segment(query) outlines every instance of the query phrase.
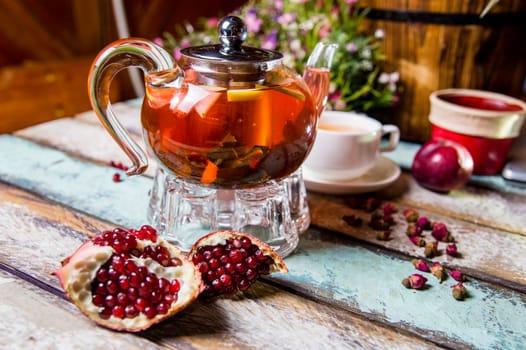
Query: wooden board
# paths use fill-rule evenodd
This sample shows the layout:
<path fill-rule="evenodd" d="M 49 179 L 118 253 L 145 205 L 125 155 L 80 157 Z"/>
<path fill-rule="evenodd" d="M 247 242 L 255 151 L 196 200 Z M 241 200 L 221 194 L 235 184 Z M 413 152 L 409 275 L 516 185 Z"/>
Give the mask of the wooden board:
<path fill-rule="evenodd" d="M 3 218 L 0 227 L 2 246 L 0 253 L 0 290 L 3 296 L 0 300 L 0 310 L 6 311 L 0 319 L 0 325 L 17 327 L 17 332 L 0 332 L 0 343 L 26 345 L 30 342 L 44 348 L 56 342 L 59 348 L 87 348 L 100 347 L 99 342 L 109 342 L 108 348 L 158 348 L 152 342 L 164 348 L 185 348 L 214 349 L 220 348 L 253 349 L 271 348 L 296 349 L 344 348 L 354 346 L 367 349 L 386 347 L 394 349 L 436 349 L 433 344 L 398 330 L 365 320 L 337 307 L 308 300 L 264 283 L 258 283 L 244 296 L 206 301 L 198 301 L 181 313 L 157 326 L 136 336 L 110 332 L 97 327 L 85 317 L 72 305 L 66 302 L 55 278 L 48 273 L 60 267 L 60 260 L 69 254 L 86 239 L 85 233 L 92 234 L 95 229 L 108 228 L 108 224 L 47 201 L 23 191 L 0 184 L 0 212 Z M 34 310 L 41 312 L 41 318 L 33 314 Z"/>
<path fill-rule="evenodd" d="M 386 250 L 377 251 L 378 247 L 365 247 L 342 235 L 310 230 L 308 234 L 302 237 L 298 251 L 285 260 L 291 272 L 287 275 L 273 277 L 272 282 L 310 298 L 332 304 L 374 320 L 431 340 L 441 342 L 446 339 L 457 347 L 467 347 L 486 348 L 499 347 L 520 349 L 526 338 L 522 320 L 526 318 L 525 296 L 518 291 L 478 280 L 475 273 L 466 285 L 472 297 L 464 302 L 457 302 L 451 296 L 451 279 L 439 285 L 430 275 L 429 288 L 422 292 L 406 290 L 400 283 L 403 278 L 415 271 L 405 253 L 393 255 Z M 79 160 L 59 151 L 47 148 L 12 136 L 5 135 L 0 137 L 0 155 L 10 167 L 0 169 L 0 178 L 7 182 L 34 192 L 63 204 L 106 220 L 136 228 L 144 222 L 145 208 L 141 204 L 146 202 L 151 179 L 144 177 L 136 177 L 117 184 L 110 180 L 112 170 L 107 167 Z M 475 266 L 480 275 L 484 274 L 484 266 Z"/>

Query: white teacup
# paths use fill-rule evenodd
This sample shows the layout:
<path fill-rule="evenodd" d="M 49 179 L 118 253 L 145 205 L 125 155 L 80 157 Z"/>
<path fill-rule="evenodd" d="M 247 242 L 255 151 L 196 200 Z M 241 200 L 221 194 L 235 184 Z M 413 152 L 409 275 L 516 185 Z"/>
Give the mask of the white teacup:
<path fill-rule="evenodd" d="M 304 168 L 313 176 L 319 179 L 331 181 L 347 181 L 359 177 L 364 174 L 374 166 L 380 153 L 394 150 L 399 142 L 400 131 L 397 126 L 389 124 L 383 125 L 376 120 L 365 115 L 351 112 L 325 111 L 320 118 L 317 129 L 317 135 L 311 151 L 303 164 Z M 384 135 L 388 135 L 388 142 L 384 144 L 380 142 Z"/>

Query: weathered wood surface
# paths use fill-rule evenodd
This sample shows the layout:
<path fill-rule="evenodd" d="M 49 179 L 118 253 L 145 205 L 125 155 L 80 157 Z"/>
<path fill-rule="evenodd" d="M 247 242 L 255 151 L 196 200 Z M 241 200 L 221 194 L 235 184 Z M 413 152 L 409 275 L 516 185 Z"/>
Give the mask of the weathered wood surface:
<path fill-rule="evenodd" d="M 72 305 L 66 302 L 56 279 L 48 273 L 58 268 L 60 260 L 71 253 L 90 234 L 104 228 L 108 228 L 109 224 L 79 213 L 21 190 L 0 184 L 0 214 L 3 219 L 0 225 L 2 249 L 0 253 L 0 289 L 2 296 L 0 300 L 0 347 L 11 348 L 51 348 L 56 349 L 109 348 L 188 348 L 211 349 L 225 348 L 250 349 L 317 349 L 328 348 L 335 349 L 359 347 L 366 349 L 388 348 L 393 349 L 433 349 L 437 347 L 431 343 L 408 334 L 356 316 L 341 308 L 308 300 L 264 283 L 258 283 L 244 296 L 231 299 L 219 299 L 211 301 L 199 301 L 180 314 L 137 336 L 111 332 L 97 327 L 85 317 Z M 37 285 L 30 282 L 39 281 Z"/>
<path fill-rule="evenodd" d="M 497 348 L 521 348 L 526 340 L 526 332 L 522 320 L 526 319 L 526 301 L 520 286 L 523 280 L 511 281 L 518 284 L 516 289 L 508 289 L 476 278 L 484 275 L 485 266 L 476 266 L 468 285 L 471 297 L 461 304 L 451 297 L 451 279 L 440 285 L 429 275 L 430 288 L 421 292 L 409 291 L 401 286 L 400 280 L 415 271 L 409 261 L 410 255 L 402 250 L 402 255 L 394 256 L 387 250 L 362 246 L 346 236 L 312 229 L 302 239 L 298 251 L 285 260 L 291 272 L 287 275 L 272 278 L 273 282 L 291 289 L 297 293 L 335 305 L 375 320 L 442 344 L 453 343 L 454 347 Z M 136 227 L 144 222 L 146 201 L 151 179 L 144 177 L 135 177 L 118 184 L 111 182 L 111 175 L 115 170 L 102 165 L 83 161 L 56 150 L 51 149 L 11 136 L 5 135 L 0 137 L 0 155 L 10 167 L 0 169 L 0 178 L 7 182 L 32 191 L 76 209 L 115 223 Z M 506 280 L 516 272 L 511 272 L 498 277 Z M 501 247 L 507 253 L 512 247 Z M 524 278 L 524 270 L 517 273 Z M 489 242 L 481 249 L 488 249 Z M 523 239 L 521 235 L 512 235 Z M 499 282 L 490 278 L 490 282 Z"/>

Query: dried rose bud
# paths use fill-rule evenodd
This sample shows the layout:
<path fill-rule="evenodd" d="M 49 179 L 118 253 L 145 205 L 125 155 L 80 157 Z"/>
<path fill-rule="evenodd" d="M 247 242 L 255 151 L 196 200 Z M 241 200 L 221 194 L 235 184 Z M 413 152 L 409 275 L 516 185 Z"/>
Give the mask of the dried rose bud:
<path fill-rule="evenodd" d="M 387 223 L 391 226 L 395 224 L 395 220 L 393 216 L 389 214 L 385 214 L 387 215 L 384 215 L 382 219 L 383 219 L 383 221 Z"/>
<path fill-rule="evenodd" d="M 423 230 L 430 230 L 432 227 L 431 221 L 426 217 L 424 216 L 417 218 L 416 225 L 419 227 Z"/>
<path fill-rule="evenodd" d="M 384 231 L 389 229 L 391 225 L 383 220 L 384 219 L 377 219 L 375 220 L 371 220 L 368 222 L 368 226 L 372 229 L 376 231 Z"/>
<path fill-rule="evenodd" d="M 385 215 L 389 215 L 393 214 L 397 212 L 397 210 L 396 206 L 392 203 L 386 203 L 383 207 L 383 212 Z"/>
<path fill-rule="evenodd" d="M 452 294 L 455 299 L 460 301 L 465 299 L 468 295 L 467 289 L 464 286 L 462 282 L 459 282 L 455 285 L 451 286 L 452 290 Z"/>
<path fill-rule="evenodd" d="M 372 212 L 379 208 L 381 205 L 381 203 L 378 199 L 374 198 L 367 198 L 363 206 L 363 209 L 367 212 Z"/>
<path fill-rule="evenodd" d="M 436 262 L 432 264 L 431 269 L 431 273 L 437 278 L 440 283 L 446 278 L 446 275 L 443 266 L 438 262 Z"/>
<path fill-rule="evenodd" d="M 449 232 L 445 224 L 444 224 L 440 222 L 437 222 L 433 224 L 431 235 L 438 241 L 442 241 L 442 242 L 446 241 L 449 235 Z"/>
<path fill-rule="evenodd" d="M 416 289 L 420 289 L 424 286 L 427 281 L 427 278 L 420 274 L 411 274 L 410 276 L 404 279 L 403 278 L 402 284 L 407 288 Z"/>
<path fill-rule="evenodd" d="M 370 218 L 370 220 L 378 220 L 383 219 L 384 215 L 382 211 L 377 210 L 373 212 L 372 211 Z"/>
<path fill-rule="evenodd" d="M 453 244 L 448 244 L 446 247 L 446 254 L 450 256 L 455 257 L 457 256 L 458 252 L 456 244 L 452 243 Z"/>
<path fill-rule="evenodd" d="M 436 242 L 427 242 L 424 247 L 424 255 L 428 258 L 432 258 L 438 255 L 438 242 L 434 241 Z"/>
<path fill-rule="evenodd" d="M 390 234 L 391 236 L 391 231 L 387 230 L 383 230 L 385 231 L 378 231 L 376 235 L 376 238 L 379 240 L 385 241 L 389 240 Z"/>
<path fill-rule="evenodd" d="M 418 212 L 415 210 L 410 208 L 403 210 L 403 214 L 407 222 L 416 222 L 419 216 Z"/>
<path fill-rule="evenodd" d="M 462 273 L 461 271 L 457 270 L 451 270 L 450 272 L 449 270 L 449 275 L 455 280 L 460 282 L 465 281 L 465 277 Z"/>
<path fill-rule="evenodd" d="M 426 241 L 420 236 L 408 236 L 409 240 L 415 245 L 419 247 L 423 247 L 426 245 Z"/>
<path fill-rule="evenodd" d="M 342 218 L 347 224 L 353 227 L 360 227 L 363 223 L 363 219 L 353 214 L 349 214 L 351 215 L 344 215 Z"/>
<path fill-rule="evenodd" d="M 430 272 L 429 266 L 427 264 L 423 259 L 414 259 L 413 258 L 412 263 L 416 269 L 421 271 L 424 272 Z"/>
<path fill-rule="evenodd" d="M 420 236 L 422 233 L 422 229 L 413 222 L 409 222 L 406 231 L 406 235 L 410 237 L 415 236 Z"/>
<path fill-rule="evenodd" d="M 363 206 L 364 202 L 363 198 L 355 197 L 348 197 L 350 198 L 346 198 L 345 203 L 347 206 L 353 209 L 361 209 Z"/>

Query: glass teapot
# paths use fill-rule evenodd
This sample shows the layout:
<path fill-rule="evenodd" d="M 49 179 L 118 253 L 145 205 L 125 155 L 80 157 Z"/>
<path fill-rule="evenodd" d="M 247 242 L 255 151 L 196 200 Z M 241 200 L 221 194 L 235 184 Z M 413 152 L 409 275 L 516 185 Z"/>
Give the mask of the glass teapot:
<path fill-rule="evenodd" d="M 283 64 L 283 56 L 279 52 L 242 46 L 247 34 L 245 23 L 237 17 L 229 16 L 221 20 L 219 26 L 220 44 L 192 47 L 181 50 L 182 57 L 178 64 L 164 49 L 145 39 L 132 38 L 116 41 L 101 51 L 92 65 L 88 82 L 91 104 L 103 125 L 132 161 L 127 175 L 141 174 L 148 166 L 146 154 L 121 125 L 113 111 L 109 99 L 111 79 L 121 70 L 135 65 L 144 71 L 145 91 L 141 114 L 144 137 L 150 154 L 159 164 L 151 191 L 147 215 L 150 222 L 165 238 L 186 252 L 200 236 L 211 231 L 229 229 L 251 233 L 267 243 L 285 258 L 297 247 L 300 232 L 306 229 L 310 221 L 305 189 L 300 167 L 315 139 L 317 119 L 326 101 L 329 87 L 329 67 L 336 48 L 334 44 L 318 44 L 309 58 L 303 78 Z"/>
<path fill-rule="evenodd" d="M 218 28 L 220 44 L 192 47 L 181 50 L 181 59 L 177 64 L 168 52 L 148 40 L 135 38 L 119 40 L 106 47 L 96 58 L 91 69 L 88 84 L 92 107 L 107 130 L 128 156 L 133 164 L 126 173 L 133 175 L 142 173 L 148 165 L 146 154 L 122 127 L 112 110 L 109 100 L 110 80 L 121 70 L 134 65 L 144 71 L 145 93 L 141 114 L 145 140 L 151 154 L 165 171 L 189 182 L 215 188 L 243 188 L 286 177 L 299 168 L 312 146 L 316 131 L 317 117 L 327 99 L 329 80 L 329 66 L 336 45 L 319 44 L 310 58 L 303 78 L 283 64 L 283 55 L 275 51 L 258 49 L 241 45 L 247 36 L 246 26 L 239 17 L 229 16 L 222 19 Z"/>

